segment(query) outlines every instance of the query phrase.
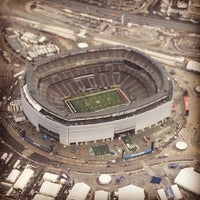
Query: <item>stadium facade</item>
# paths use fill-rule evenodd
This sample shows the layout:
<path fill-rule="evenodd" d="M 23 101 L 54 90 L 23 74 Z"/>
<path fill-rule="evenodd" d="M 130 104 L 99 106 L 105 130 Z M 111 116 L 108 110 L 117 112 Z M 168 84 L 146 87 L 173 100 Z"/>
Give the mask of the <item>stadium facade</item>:
<path fill-rule="evenodd" d="M 149 127 L 163 121 L 171 115 L 171 110 L 173 91 L 172 80 L 168 77 L 166 69 L 148 56 L 136 50 L 122 47 L 105 47 L 100 49 L 88 49 L 70 52 L 58 56 L 53 58 L 48 58 L 34 63 L 29 66 L 24 75 L 21 82 L 21 92 L 22 106 L 24 113 L 30 122 L 35 126 L 37 130 L 46 133 L 54 138 L 59 139 L 60 143 L 66 145 L 84 143 L 101 140 L 112 139 L 117 135 L 130 130 L 137 134 L 139 130 Z M 63 102 L 63 98 L 68 98 L 85 94 L 86 93 L 93 93 L 98 90 L 106 90 L 117 86 L 126 94 L 130 101 L 129 103 L 92 112 L 69 112 Z"/>

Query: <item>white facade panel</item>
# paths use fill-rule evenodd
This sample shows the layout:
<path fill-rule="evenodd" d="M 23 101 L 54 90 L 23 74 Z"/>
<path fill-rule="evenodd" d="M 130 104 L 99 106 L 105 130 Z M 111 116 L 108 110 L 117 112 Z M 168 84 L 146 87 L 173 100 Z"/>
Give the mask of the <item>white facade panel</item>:
<path fill-rule="evenodd" d="M 34 110 L 34 109 L 28 102 L 23 93 L 22 91 L 21 94 L 21 98 L 22 104 L 22 108 L 25 114 L 29 120 L 37 129 L 38 131 L 38 117 L 39 113 Z"/>
<path fill-rule="evenodd" d="M 149 127 L 154 124 L 157 124 L 158 122 L 163 120 L 171 115 L 171 107 L 172 101 L 168 101 L 170 102 L 166 102 L 166 103 L 156 107 L 156 108 L 153 109 L 142 113 L 137 115 L 136 116 L 136 131 L 141 130 L 147 127 Z"/>
<path fill-rule="evenodd" d="M 38 119 L 38 123 L 47 129 L 52 131 L 53 132 L 58 133 L 60 125 L 61 127 L 62 125 L 57 122 L 56 122 L 52 119 L 50 119 L 41 114 L 40 114 Z"/>
<path fill-rule="evenodd" d="M 69 144 L 70 143 L 69 138 L 69 127 L 62 125 L 60 125 L 59 130 L 58 134 L 59 133 L 60 142 L 63 144 Z"/>
<path fill-rule="evenodd" d="M 101 123 L 103 124 L 86 125 L 69 127 L 69 141 L 71 142 L 84 141 L 88 141 L 99 140 L 107 138 L 113 138 L 114 136 L 114 127 L 112 123 Z"/>
<path fill-rule="evenodd" d="M 135 116 L 130 117 L 124 118 L 123 119 L 115 121 L 114 122 L 115 133 L 129 130 L 134 129 L 135 129 L 136 124 L 136 120 Z"/>

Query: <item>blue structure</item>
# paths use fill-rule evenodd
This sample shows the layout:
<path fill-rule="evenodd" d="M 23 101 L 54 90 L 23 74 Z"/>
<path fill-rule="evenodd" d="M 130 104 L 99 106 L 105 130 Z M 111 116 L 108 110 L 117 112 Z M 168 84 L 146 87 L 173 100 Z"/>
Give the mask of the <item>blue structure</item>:
<path fill-rule="evenodd" d="M 134 158 L 147 154 L 151 153 L 153 151 L 150 147 L 150 149 L 147 149 L 141 152 L 136 153 L 132 154 L 124 155 L 124 157 L 123 158 L 127 160 L 128 159 Z"/>
<path fill-rule="evenodd" d="M 24 136 L 24 140 L 33 145 L 41 149 L 42 150 L 47 152 L 50 153 L 52 152 L 52 149 L 50 148 L 37 143 L 30 138 L 26 136 L 25 138 Z"/>

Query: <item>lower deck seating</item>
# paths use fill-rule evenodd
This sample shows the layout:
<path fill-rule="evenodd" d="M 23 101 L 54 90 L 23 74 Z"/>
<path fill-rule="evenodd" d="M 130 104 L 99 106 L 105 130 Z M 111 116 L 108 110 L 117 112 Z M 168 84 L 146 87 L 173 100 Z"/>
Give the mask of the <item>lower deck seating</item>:
<path fill-rule="evenodd" d="M 59 100 L 67 96 L 75 95 L 83 92 L 90 88 L 109 88 L 113 86 L 114 85 L 120 85 L 122 89 L 126 94 L 129 98 L 129 99 L 134 101 L 149 96 L 148 91 L 145 85 L 138 80 L 137 78 L 125 73 L 121 71 L 116 71 L 112 73 L 110 72 L 105 73 L 105 72 L 100 73 L 100 72 L 95 74 L 92 76 L 86 76 L 82 78 L 76 79 L 72 78 L 61 81 L 56 84 L 49 85 L 47 92 L 47 98 L 50 104 L 55 105 L 53 106 L 59 107 L 63 106 L 63 102 Z M 48 81 L 49 84 L 52 81 Z"/>

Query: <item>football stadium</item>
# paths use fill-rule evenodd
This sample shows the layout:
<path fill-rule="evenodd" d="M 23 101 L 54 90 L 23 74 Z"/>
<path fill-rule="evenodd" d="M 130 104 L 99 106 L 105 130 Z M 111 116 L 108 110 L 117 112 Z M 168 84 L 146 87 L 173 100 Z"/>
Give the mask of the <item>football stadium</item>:
<path fill-rule="evenodd" d="M 35 126 L 38 131 L 45 133 L 58 140 L 64 145 L 79 144 L 83 144 L 91 141 L 112 140 L 117 136 L 125 132 L 130 131 L 137 134 L 144 129 L 160 123 L 171 115 L 171 110 L 173 91 L 172 82 L 167 73 L 164 67 L 148 56 L 134 49 L 116 46 L 90 49 L 84 49 L 76 50 L 64 53 L 51 59 L 47 58 L 30 64 L 23 76 L 21 83 L 21 92 L 22 106 L 24 113 L 30 122 Z"/>

